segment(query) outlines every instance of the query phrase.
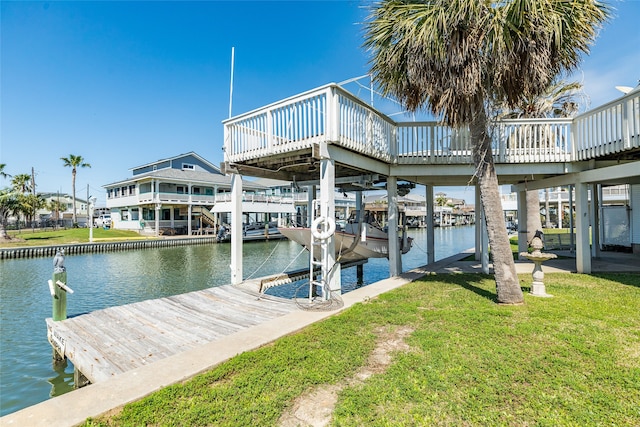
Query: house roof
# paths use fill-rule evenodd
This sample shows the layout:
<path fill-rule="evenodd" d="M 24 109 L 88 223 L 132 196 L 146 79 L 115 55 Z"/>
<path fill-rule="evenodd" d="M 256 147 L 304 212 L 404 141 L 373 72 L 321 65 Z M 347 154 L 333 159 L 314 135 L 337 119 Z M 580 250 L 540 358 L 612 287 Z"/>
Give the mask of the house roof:
<path fill-rule="evenodd" d="M 153 166 L 153 165 L 181 158 L 187 156 L 191 156 L 195 157 L 215 170 L 220 172 L 220 168 L 196 153 L 192 151 L 190 152 L 181 154 L 171 157 L 164 159 L 157 160 L 146 164 L 134 167 L 129 169 L 131 171 L 142 168 Z"/>
<path fill-rule="evenodd" d="M 72 196 L 66 193 L 56 193 L 48 192 L 46 193 L 38 193 L 38 195 L 42 197 L 44 199 L 56 199 L 58 198 L 63 199 L 67 199 L 71 200 Z M 82 198 L 76 196 L 76 202 L 82 203 L 86 203 L 86 200 Z"/>
<path fill-rule="evenodd" d="M 290 181 L 287 181 L 267 178 L 259 178 L 251 181 L 249 181 L 253 184 L 260 185 L 266 188 L 280 187 L 284 187 L 292 185 Z"/>
<path fill-rule="evenodd" d="M 185 183 L 191 183 L 211 185 L 218 185 L 226 187 L 231 187 L 231 177 L 229 176 L 207 172 L 175 169 L 161 169 L 137 175 L 128 179 L 104 185 L 103 188 L 117 187 L 127 184 L 132 184 L 139 181 L 153 179 L 155 178 Z M 251 181 L 243 180 L 243 188 L 250 189 L 263 189 L 261 185 L 254 185 Z"/>

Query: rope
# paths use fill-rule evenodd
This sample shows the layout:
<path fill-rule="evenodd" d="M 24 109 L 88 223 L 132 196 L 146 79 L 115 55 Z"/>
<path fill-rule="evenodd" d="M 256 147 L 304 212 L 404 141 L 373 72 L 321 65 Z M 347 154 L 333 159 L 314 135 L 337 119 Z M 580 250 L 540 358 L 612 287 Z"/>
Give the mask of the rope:
<path fill-rule="evenodd" d="M 280 241 L 278 241 L 278 242 L 269 255 L 261 265 L 250 275 L 245 280 L 251 279 L 253 276 L 255 274 L 264 266 L 271 257 L 275 251 L 278 247 L 280 243 Z"/>
<path fill-rule="evenodd" d="M 300 251 L 287 266 L 283 269 L 281 273 L 285 273 L 288 269 L 295 261 L 295 260 L 307 249 L 303 246 Z"/>
<path fill-rule="evenodd" d="M 426 254 L 428 254 L 428 252 L 424 249 L 418 244 L 417 245 L 415 238 L 412 242 L 412 246 L 416 246 L 419 250 Z"/>
<path fill-rule="evenodd" d="M 313 298 L 310 303 L 308 297 L 299 298 L 298 295 L 300 289 L 304 288 L 308 289 L 309 282 L 305 282 L 296 289 L 293 300 L 300 309 L 307 311 L 330 311 L 338 309 L 344 306 L 344 302 L 339 294 L 335 292 L 332 292 L 327 289 L 325 283 L 325 292 L 329 293 L 330 297 L 326 300 Z"/>

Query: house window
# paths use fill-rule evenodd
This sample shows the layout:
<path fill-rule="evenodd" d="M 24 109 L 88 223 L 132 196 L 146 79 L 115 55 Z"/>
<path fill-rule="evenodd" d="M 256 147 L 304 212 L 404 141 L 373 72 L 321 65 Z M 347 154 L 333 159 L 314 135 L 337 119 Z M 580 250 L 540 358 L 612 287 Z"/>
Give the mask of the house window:
<path fill-rule="evenodd" d="M 182 186 L 177 186 L 176 189 L 177 194 L 184 194 L 185 192 L 185 188 Z"/>
<path fill-rule="evenodd" d="M 131 220 L 135 221 L 139 220 L 139 208 L 132 208 L 130 212 L 131 216 Z"/>
<path fill-rule="evenodd" d="M 174 220 L 185 220 L 187 219 L 187 215 L 181 215 L 180 212 L 180 208 L 174 208 Z"/>
<path fill-rule="evenodd" d="M 162 209 L 161 214 L 161 219 L 165 221 L 171 220 L 171 210 L 169 209 Z"/>
<path fill-rule="evenodd" d="M 128 221 L 130 219 L 129 215 L 129 211 L 127 210 L 122 210 L 121 212 L 121 216 L 123 221 Z"/>
<path fill-rule="evenodd" d="M 143 208 L 143 219 L 146 220 L 155 220 L 155 211 L 151 209 L 145 208 Z"/>
<path fill-rule="evenodd" d="M 198 195 L 202 193 L 200 193 L 201 189 L 198 187 L 194 187 L 192 190 L 193 194 L 197 194 Z"/>
<path fill-rule="evenodd" d="M 129 188 L 129 195 L 135 195 L 135 185 L 130 185 Z"/>
<path fill-rule="evenodd" d="M 183 163 L 182 166 L 182 170 L 195 170 L 195 165 L 186 163 Z"/>

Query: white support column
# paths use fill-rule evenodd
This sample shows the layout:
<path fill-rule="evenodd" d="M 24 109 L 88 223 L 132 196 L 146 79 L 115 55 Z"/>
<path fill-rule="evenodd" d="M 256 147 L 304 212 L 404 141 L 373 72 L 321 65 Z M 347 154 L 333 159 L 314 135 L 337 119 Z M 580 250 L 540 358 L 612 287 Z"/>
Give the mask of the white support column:
<path fill-rule="evenodd" d="M 305 222 L 306 227 L 311 227 L 311 224 L 313 219 L 315 215 L 313 212 L 313 200 L 315 199 L 316 195 L 316 187 L 312 185 L 307 187 L 308 192 L 307 207 L 307 213 L 306 224 Z M 300 224 L 298 224 L 298 226 L 303 226 Z"/>
<path fill-rule="evenodd" d="M 517 194 L 517 204 L 518 212 L 517 216 L 518 222 L 518 253 L 528 252 L 528 245 L 527 236 L 528 232 L 527 217 L 527 210 L 526 191 L 519 191 Z M 522 259 L 518 254 L 518 259 Z"/>
<path fill-rule="evenodd" d="M 388 243 L 389 269 L 390 277 L 399 276 L 402 272 L 402 267 L 400 250 L 399 246 L 398 225 L 397 187 L 397 177 L 387 177 L 387 184 L 388 206 Z"/>
<path fill-rule="evenodd" d="M 152 183 L 153 199 L 155 202 L 155 236 L 159 238 L 159 230 L 161 207 L 159 192 L 159 180 L 153 180 Z"/>
<path fill-rule="evenodd" d="M 575 225 L 574 220 L 574 197 L 575 185 L 569 185 L 569 221 L 570 247 L 570 251 L 573 252 L 575 247 L 574 234 Z"/>
<path fill-rule="evenodd" d="M 161 203 L 156 203 L 155 206 L 155 236 L 159 238 L 160 219 L 161 211 L 161 207 L 162 207 Z"/>
<path fill-rule="evenodd" d="M 325 216 L 330 220 L 335 221 L 335 165 L 333 161 L 329 159 L 322 159 L 320 162 L 320 215 Z M 330 236 L 327 243 L 327 259 L 323 265 L 326 271 L 323 271 L 323 276 L 328 286 L 331 293 L 337 292 L 338 296 L 341 292 L 341 268 L 339 263 L 336 263 L 335 250 L 335 232 L 334 235 Z"/>
<path fill-rule="evenodd" d="M 231 284 L 237 284 L 241 283 L 243 279 L 242 248 L 243 241 L 242 236 L 242 186 L 242 179 L 240 174 L 231 174 L 231 262 L 230 266 L 231 270 Z"/>
<path fill-rule="evenodd" d="M 188 199 L 189 197 L 188 203 L 187 224 L 187 235 L 190 236 L 192 235 L 192 186 L 190 183 L 188 186 Z"/>
<path fill-rule="evenodd" d="M 558 229 L 563 228 L 563 215 L 562 194 L 561 187 L 557 187 L 557 197 L 558 201 L 557 216 L 557 227 Z"/>
<path fill-rule="evenodd" d="M 591 256 L 589 244 L 589 220 L 588 197 L 588 185 L 585 183 L 575 183 L 576 231 L 576 268 L 578 273 L 591 274 Z"/>
<path fill-rule="evenodd" d="M 640 184 L 632 184 L 628 186 L 629 192 L 630 223 L 630 241 L 632 248 L 633 254 L 640 255 Z"/>
<path fill-rule="evenodd" d="M 363 196 L 362 191 L 356 191 L 355 194 L 355 208 L 357 212 L 357 214 L 359 217 L 361 213 L 363 208 Z"/>
<path fill-rule="evenodd" d="M 425 185 L 426 195 L 425 193 L 426 203 L 426 228 L 427 236 L 426 240 L 427 264 L 433 264 L 435 261 L 435 254 L 434 231 L 434 187 L 431 185 Z"/>
<path fill-rule="evenodd" d="M 593 257 L 597 258 L 601 256 L 601 242 L 602 238 L 601 213 L 602 185 L 593 183 L 595 184 L 590 185 L 591 189 L 591 202 L 590 206 L 591 218 L 590 217 L 592 246 L 591 251 Z"/>
<path fill-rule="evenodd" d="M 482 231 L 483 223 L 482 206 L 479 187 L 476 183 L 475 188 L 475 248 L 474 259 L 477 261 L 481 260 L 482 256 Z"/>

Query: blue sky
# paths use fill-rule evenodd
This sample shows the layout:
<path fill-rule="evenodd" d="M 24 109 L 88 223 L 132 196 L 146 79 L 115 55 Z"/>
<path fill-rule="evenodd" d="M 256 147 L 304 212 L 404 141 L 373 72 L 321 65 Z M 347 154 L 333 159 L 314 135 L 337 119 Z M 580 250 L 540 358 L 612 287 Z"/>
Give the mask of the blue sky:
<path fill-rule="evenodd" d="M 60 156 L 80 155 L 93 166 L 79 170 L 77 180 L 78 197 L 85 197 L 87 184 L 102 206 L 105 200 L 103 185 L 131 177 L 129 168 L 193 150 L 218 165 L 222 160 L 223 121 L 228 117 L 231 58 L 231 47 L 235 47 L 233 110 L 234 116 L 330 82 L 339 82 L 368 73 L 367 54 L 361 46 L 367 1 L 203 2 L 111 2 L 1 1 L 0 103 L 0 160 L 9 174 L 30 173 L 34 167 L 38 192 L 71 192 L 71 169 L 64 168 Z M 616 9 L 614 20 L 605 27 L 575 77 L 582 81 L 593 108 L 621 96 L 614 86 L 636 86 L 640 77 L 640 0 L 610 1 Z M 473 201 L 473 191 L 460 188 L 443 188 L 449 195 Z M 369 95 L 353 84 L 346 88 L 366 99 Z M 8 186 L 10 181 L 0 179 L 0 187 Z"/>

